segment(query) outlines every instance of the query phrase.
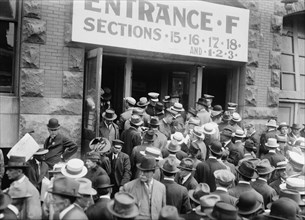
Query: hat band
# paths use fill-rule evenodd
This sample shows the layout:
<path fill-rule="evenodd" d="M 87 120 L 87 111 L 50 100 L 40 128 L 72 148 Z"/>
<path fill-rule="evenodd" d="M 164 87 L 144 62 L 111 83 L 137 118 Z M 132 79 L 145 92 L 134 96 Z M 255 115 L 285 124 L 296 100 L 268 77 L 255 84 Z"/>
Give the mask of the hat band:
<path fill-rule="evenodd" d="M 68 167 L 66 164 L 66 172 L 72 175 L 76 175 L 81 173 L 82 172 L 82 168 L 81 170 L 75 170 L 75 171 L 68 169 Z"/>
<path fill-rule="evenodd" d="M 22 162 L 8 162 L 8 166 L 26 166 L 26 164 Z"/>
<path fill-rule="evenodd" d="M 117 214 L 124 216 L 126 216 L 130 215 L 131 211 L 132 211 L 132 207 L 121 207 L 123 206 L 119 204 L 118 205 L 115 201 L 113 209 Z"/>
<path fill-rule="evenodd" d="M 147 150 L 145 153 L 147 156 L 151 156 L 156 157 L 156 158 L 160 156 L 159 154 L 155 154 L 151 152 L 147 152 Z"/>

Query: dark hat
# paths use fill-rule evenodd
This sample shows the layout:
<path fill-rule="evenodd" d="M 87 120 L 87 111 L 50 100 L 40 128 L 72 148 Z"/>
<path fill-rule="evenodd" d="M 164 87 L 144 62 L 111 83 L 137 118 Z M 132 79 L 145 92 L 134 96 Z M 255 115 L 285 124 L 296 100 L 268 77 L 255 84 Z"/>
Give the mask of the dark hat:
<path fill-rule="evenodd" d="M 284 197 L 281 198 L 275 201 L 271 204 L 270 213 L 265 216 L 269 218 L 267 219 L 280 219 L 282 220 L 287 219 L 292 220 L 296 220 L 298 219 L 296 215 L 297 215 L 299 208 L 295 201 L 292 200 L 292 199 Z"/>
<path fill-rule="evenodd" d="M 153 142 L 157 137 L 157 135 L 156 135 L 154 130 L 150 129 L 148 130 L 144 133 L 143 139 L 144 141 Z"/>
<path fill-rule="evenodd" d="M 163 103 L 167 103 L 170 102 L 171 96 L 168 95 L 163 97 L 165 98 L 163 100 L 162 99 Z"/>
<path fill-rule="evenodd" d="M 0 210 L 5 210 L 10 203 L 11 205 L 12 200 L 10 196 L 8 194 L 4 193 L 1 191 L 0 194 Z"/>
<path fill-rule="evenodd" d="M 176 104 L 175 102 L 173 106 L 171 106 L 171 108 L 172 110 L 178 112 L 184 111 L 183 106 L 181 103 L 176 102 Z"/>
<path fill-rule="evenodd" d="M 140 164 L 137 164 L 138 169 L 142 170 L 143 171 L 154 171 L 156 167 L 156 161 L 154 157 L 151 157 L 145 156 L 142 160 Z"/>
<path fill-rule="evenodd" d="M 199 183 L 194 190 L 190 190 L 189 189 L 188 194 L 191 200 L 198 204 L 200 204 L 200 198 L 205 195 L 209 195 L 210 193 L 210 188 L 208 184 L 204 183 Z"/>
<path fill-rule="evenodd" d="M 126 192 L 117 192 L 114 196 L 114 200 L 112 200 L 107 204 L 107 208 L 110 213 L 115 216 L 121 218 L 134 218 L 139 215 L 139 210 L 135 200 L 134 196 Z"/>
<path fill-rule="evenodd" d="M 206 99 L 204 98 L 199 98 L 197 102 L 197 104 L 202 105 L 206 107 L 209 107 Z"/>
<path fill-rule="evenodd" d="M 79 193 L 78 192 L 80 184 L 75 180 L 71 178 L 65 176 L 61 176 L 54 179 L 53 186 L 48 192 L 55 194 L 66 196 L 75 197 L 80 197 Z"/>
<path fill-rule="evenodd" d="M 175 206 L 167 205 L 163 207 L 162 208 L 160 212 L 158 220 L 184 220 L 184 218 L 182 218 L 179 216 L 177 208 Z"/>
<path fill-rule="evenodd" d="M 169 142 L 166 146 L 167 150 L 170 152 L 176 153 L 177 152 L 181 150 L 181 147 L 178 142 L 179 141 L 173 140 Z"/>
<path fill-rule="evenodd" d="M 118 139 L 116 139 L 112 141 L 112 145 L 115 146 L 115 145 L 119 145 L 123 147 L 124 146 L 124 142 Z"/>
<path fill-rule="evenodd" d="M 212 211 L 212 210 L 216 203 L 220 201 L 221 199 L 219 195 L 213 194 L 209 194 L 211 195 L 206 195 L 201 197 L 200 200 L 200 206 L 196 207 L 195 211 L 198 215 L 202 216 L 206 216 L 207 209 L 208 210 Z"/>
<path fill-rule="evenodd" d="M 281 122 L 278 127 L 278 128 L 276 129 L 281 130 L 282 127 L 287 127 L 288 129 L 289 125 L 285 122 Z"/>
<path fill-rule="evenodd" d="M 220 134 L 227 137 L 233 137 L 233 133 L 232 130 L 226 129 L 224 129 Z"/>
<path fill-rule="evenodd" d="M 271 165 L 268 159 L 263 159 L 257 164 L 256 169 L 258 174 L 261 175 L 265 175 L 270 173 L 274 171 L 275 168 L 271 166 Z"/>
<path fill-rule="evenodd" d="M 97 189 L 101 189 L 113 187 L 113 183 L 112 185 L 110 179 L 108 175 L 101 175 L 97 177 L 96 180 L 95 184 Z"/>
<path fill-rule="evenodd" d="M 60 125 L 57 119 L 55 118 L 51 118 L 48 122 L 47 127 L 51 130 L 55 130 L 59 129 Z"/>
<path fill-rule="evenodd" d="M 198 110 L 193 109 L 195 108 L 189 107 L 188 112 L 189 113 L 193 115 L 195 117 L 196 117 L 198 112 L 196 111 Z"/>
<path fill-rule="evenodd" d="M 160 112 L 164 110 L 164 104 L 160 102 L 157 102 L 155 106 L 155 110 L 158 112 Z"/>
<path fill-rule="evenodd" d="M 107 87 L 106 86 L 103 90 L 103 94 L 101 95 L 101 99 L 105 101 L 109 101 L 110 100 L 112 96 L 111 93 L 111 89 Z"/>
<path fill-rule="evenodd" d="M 139 126 L 143 124 L 143 121 L 139 115 L 132 115 L 130 119 L 130 124 L 132 125 Z"/>
<path fill-rule="evenodd" d="M 149 103 L 149 102 L 146 97 L 141 97 L 137 103 L 137 106 L 142 107 L 144 107 L 148 105 Z"/>
<path fill-rule="evenodd" d="M 86 155 L 86 159 L 90 160 L 94 162 L 98 162 L 100 159 L 100 153 L 92 151 L 91 152 L 87 152 Z"/>
<path fill-rule="evenodd" d="M 230 170 L 224 169 L 221 169 L 214 171 L 214 176 L 217 181 L 223 186 L 227 186 L 231 185 L 234 181 L 235 180 L 235 176 Z"/>
<path fill-rule="evenodd" d="M 110 141 L 106 138 L 102 137 L 97 137 L 93 139 L 92 139 L 89 144 L 89 148 L 93 151 L 100 153 L 104 153 L 109 151 L 111 147 Z"/>
<path fill-rule="evenodd" d="M 149 122 L 150 125 L 155 127 L 160 125 L 159 120 L 157 117 L 151 117 L 150 121 Z"/>
<path fill-rule="evenodd" d="M 5 164 L 6 169 L 7 168 L 23 168 L 28 167 L 27 163 L 26 162 L 26 158 L 24 157 L 19 156 L 15 156 L 11 155 L 6 166 Z"/>
<path fill-rule="evenodd" d="M 221 155 L 220 156 L 223 154 L 222 145 L 219 141 L 215 140 L 214 141 L 213 140 L 209 146 L 210 151 L 217 155 Z"/>
<path fill-rule="evenodd" d="M 225 111 L 222 118 L 223 121 L 229 121 L 233 118 L 232 117 L 229 111 Z"/>
<path fill-rule="evenodd" d="M 295 201 L 298 205 L 303 207 L 304 205 L 305 207 L 305 202 L 301 199 L 301 195 L 300 194 L 297 190 L 287 189 L 281 189 L 279 196 L 276 196 L 271 199 L 274 201 L 275 201 L 280 198 L 285 197 L 289 198 Z"/>
<path fill-rule="evenodd" d="M 44 155 L 48 153 L 50 151 L 48 149 L 40 148 L 33 154 L 36 155 Z"/>
<path fill-rule="evenodd" d="M 216 203 L 213 209 L 214 210 L 207 210 L 206 213 L 209 218 L 213 220 L 237 220 L 242 219 L 238 216 L 238 212 L 236 207 L 230 204 L 226 203 L 222 201 L 220 201 Z"/>
<path fill-rule="evenodd" d="M 303 127 L 299 124 L 295 123 L 289 128 L 294 129 L 295 129 L 299 130 Z"/>
<path fill-rule="evenodd" d="M 255 151 L 256 149 L 255 145 L 253 140 L 249 139 L 248 138 L 245 142 L 245 143 L 244 147 L 249 150 L 251 151 Z"/>
<path fill-rule="evenodd" d="M 174 98 L 180 98 L 179 94 L 176 92 L 177 93 L 172 93 L 171 95 L 171 99 Z"/>
<path fill-rule="evenodd" d="M 167 158 L 165 161 L 165 162 L 161 168 L 161 170 L 165 171 L 165 172 L 173 174 L 179 172 L 179 169 L 176 167 L 174 159 L 170 158 Z"/>
<path fill-rule="evenodd" d="M 211 117 L 215 117 L 223 113 L 222 106 L 218 105 L 215 105 L 212 110 L 211 113 Z"/>
<path fill-rule="evenodd" d="M 178 167 L 178 168 L 182 170 L 193 171 L 195 170 L 194 165 L 194 161 L 190 158 L 186 158 L 182 159 Z"/>
<path fill-rule="evenodd" d="M 102 113 L 102 117 L 107 120 L 112 121 L 116 119 L 117 117 L 117 115 L 116 115 L 114 110 L 112 109 L 107 109 L 106 111 Z"/>
<path fill-rule="evenodd" d="M 213 99 L 215 97 L 213 95 L 205 94 L 203 94 L 203 97 L 206 99 Z"/>
<path fill-rule="evenodd" d="M 262 203 L 257 200 L 256 194 L 252 191 L 246 191 L 241 194 L 239 198 L 236 202 L 236 206 L 238 209 L 238 213 L 242 215 L 249 215 L 254 213 L 263 208 L 262 205 Z"/>
<path fill-rule="evenodd" d="M 237 172 L 241 175 L 248 178 L 253 179 L 257 178 L 258 176 L 256 172 L 254 164 L 248 161 L 244 161 L 239 165 L 241 166 L 236 167 Z"/>

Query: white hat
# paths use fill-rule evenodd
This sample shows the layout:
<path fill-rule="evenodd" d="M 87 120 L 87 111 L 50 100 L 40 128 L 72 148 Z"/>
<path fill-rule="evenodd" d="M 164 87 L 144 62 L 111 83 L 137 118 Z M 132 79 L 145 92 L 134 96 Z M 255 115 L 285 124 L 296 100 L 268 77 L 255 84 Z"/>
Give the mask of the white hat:
<path fill-rule="evenodd" d="M 61 171 L 63 175 L 67 177 L 74 178 L 74 179 L 84 177 L 87 173 L 88 170 L 87 169 L 84 165 L 84 162 L 81 160 L 77 158 L 72 158 L 74 159 L 70 159 L 65 166 L 62 167 Z"/>
<path fill-rule="evenodd" d="M 266 142 L 265 145 L 266 146 L 270 148 L 275 148 L 279 147 L 279 144 L 277 143 L 277 139 L 273 138 L 268 138 L 267 144 Z"/>
<path fill-rule="evenodd" d="M 136 104 L 136 100 L 134 98 L 130 97 L 125 97 L 124 100 L 126 101 L 131 105 L 135 105 Z"/>
<path fill-rule="evenodd" d="M 216 130 L 213 124 L 209 123 L 205 123 L 207 124 L 202 125 L 204 135 L 205 134 L 211 135 L 216 133 Z"/>
<path fill-rule="evenodd" d="M 180 132 L 176 132 L 173 134 L 171 134 L 171 140 L 175 140 L 179 143 L 177 144 L 182 144 L 184 140 L 184 137 L 182 133 Z"/>
<path fill-rule="evenodd" d="M 232 115 L 232 119 L 231 120 L 235 122 L 240 122 L 242 119 L 240 115 L 238 113 L 234 112 Z"/>

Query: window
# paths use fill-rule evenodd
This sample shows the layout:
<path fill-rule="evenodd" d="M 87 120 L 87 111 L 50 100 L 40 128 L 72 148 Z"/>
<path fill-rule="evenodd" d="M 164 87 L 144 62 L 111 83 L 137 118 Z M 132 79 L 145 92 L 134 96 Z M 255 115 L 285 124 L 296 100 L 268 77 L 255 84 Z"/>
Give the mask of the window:
<path fill-rule="evenodd" d="M 0 93 L 14 93 L 15 80 L 16 80 L 15 74 L 16 46 L 17 36 L 18 16 L 18 12 L 17 8 L 20 1 L 16 0 L 0 0 L 0 60 Z"/>

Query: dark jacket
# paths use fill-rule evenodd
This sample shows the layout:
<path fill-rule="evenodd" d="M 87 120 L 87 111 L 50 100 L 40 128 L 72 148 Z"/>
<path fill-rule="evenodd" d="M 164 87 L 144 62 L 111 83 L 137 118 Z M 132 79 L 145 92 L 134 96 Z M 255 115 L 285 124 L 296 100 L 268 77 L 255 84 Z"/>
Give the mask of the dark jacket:
<path fill-rule="evenodd" d="M 121 135 L 121 139 L 124 143 L 124 145 L 122 149 L 122 152 L 126 153 L 127 155 L 131 155 L 132 151 L 132 149 L 136 146 L 141 144 L 141 134 L 135 127 L 131 127 L 127 130 L 124 130 Z"/>
<path fill-rule="evenodd" d="M 75 205 L 74 206 L 74 207 L 63 216 L 62 220 L 86 220 L 88 219 L 86 215 L 81 208 L 80 208 Z"/>
<path fill-rule="evenodd" d="M 96 188 L 96 180 L 98 176 L 104 175 L 108 175 L 106 171 L 101 167 L 98 164 L 96 167 L 88 169 L 88 171 L 86 175 L 85 174 L 85 178 L 89 179 L 90 180 L 91 180 L 93 188 Z"/>
<path fill-rule="evenodd" d="M 271 166 L 276 167 L 276 166 L 278 162 L 286 160 L 285 156 L 284 156 L 281 154 L 274 152 L 269 152 L 266 154 L 261 156 L 261 159 L 268 159 L 271 165 Z"/>
<path fill-rule="evenodd" d="M 274 201 L 272 199 L 275 195 L 276 197 L 276 191 L 270 186 L 269 186 L 267 182 L 259 178 L 256 181 L 251 184 L 254 189 L 262 195 L 264 200 L 264 204 L 266 205 Z"/>
<path fill-rule="evenodd" d="M 87 208 L 89 209 L 86 210 L 86 214 L 89 220 L 98 220 L 102 219 L 105 220 L 109 220 L 113 219 L 113 218 L 112 214 L 108 211 L 107 206 L 107 204 L 112 200 L 108 198 L 100 198 L 95 204 Z"/>
<path fill-rule="evenodd" d="M 275 180 L 269 184 L 270 186 L 271 187 L 275 190 L 278 195 L 279 195 L 281 190 L 280 187 L 281 184 L 285 182 L 280 178 L 276 180 Z"/>
<path fill-rule="evenodd" d="M 231 150 L 230 148 L 229 151 L 228 162 L 229 162 L 235 165 L 236 166 L 238 165 L 238 161 L 242 159 L 244 155 L 244 147 L 242 142 L 237 142 L 231 146 Z"/>
<path fill-rule="evenodd" d="M 38 166 L 35 159 L 30 159 L 28 162 L 29 165 L 28 170 L 28 175 L 27 175 L 32 184 L 37 188 L 40 193 L 41 187 L 41 183 L 43 178 L 46 177 L 48 178 L 48 170 L 49 168 L 46 162 L 42 161 L 39 166 L 39 170 L 41 171 L 38 171 Z"/>
<path fill-rule="evenodd" d="M 222 201 L 228 204 L 230 204 L 234 206 L 235 206 L 235 204 L 237 200 L 238 199 L 230 195 L 229 194 L 229 193 L 223 190 L 216 189 L 215 191 L 210 194 L 212 194 L 219 195 L 221 200 Z"/>
<path fill-rule="evenodd" d="M 130 181 L 131 175 L 131 173 L 130 169 L 131 169 L 129 156 L 126 154 L 122 152 L 121 151 L 118 155 L 118 156 L 115 163 L 115 169 L 111 171 L 114 172 L 114 175 L 117 186 L 121 186 Z M 110 162 L 112 165 L 112 158 L 113 154 L 111 153 L 107 156 L 109 156 Z"/>
<path fill-rule="evenodd" d="M 165 185 L 166 189 L 166 204 L 168 205 L 175 206 L 177 209 L 179 213 L 184 214 L 190 211 L 191 211 L 191 207 L 190 202 L 188 195 L 188 192 L 186 188 L 178 184 L 173 180 L 166 180 L 166 179 L 161 182 Z"/>
<path fill-rule="evenodd" d="M 260 138 L 260 144 L 259 149 L 258 156 L 261 157 L 261 155 L 268 153 L 268 149 L 265 145 L 267 142 L 269 138 L 276 138 L 276 137 L 277 132 L 275 128 L 274 130 L 268 131 L 267 131 L 263 133 L 262 134 Z"/>
<path fill-rule="evenodd" d="M 197 187 L 198 183 L 196 179 L 194 178 L 192 174 L 191 175 L 182 185 L 182 177 L 181 179 L 179 173 L 177 173 L 175 177 L 175 181 L 180 185 L 185 187 L 188 191 L 191 190 L 195 189 Z"/>
<path fill-rule="evenodd" d="M 55 164 L 62 161 L 62 160 L 66 160 L 74 154 L 77 150 L 77 145 L 72 141 L 63 135 L 61 134 L 57 134 L 54 139 L 50 140 L 50 136 L 47 138 L 44 144 L 44 148 L 49 150 L 49 151 L 45 156 L 45 161 L 48 165 L 51 170 Z"/>

